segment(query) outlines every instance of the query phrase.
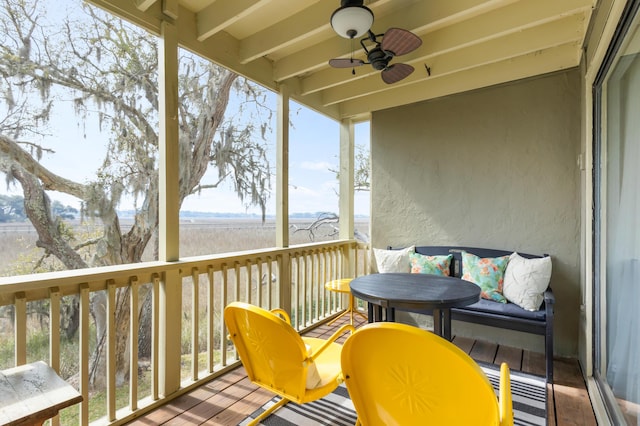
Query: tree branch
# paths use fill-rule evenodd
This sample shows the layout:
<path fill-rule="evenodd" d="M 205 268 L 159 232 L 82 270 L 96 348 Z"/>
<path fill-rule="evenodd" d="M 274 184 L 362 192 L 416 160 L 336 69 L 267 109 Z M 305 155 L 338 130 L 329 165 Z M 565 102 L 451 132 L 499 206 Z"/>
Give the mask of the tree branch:
<path fill-rule="evenodd" d="M 7 166 L 11 161 L 19 164 L 23 167 L 25 171 L 35 176 L 42 181 L 44 189 L 57 191 L 69 194 L 81 199 L 85 199 L 88 192 L 87 186 L 64 178 L 53 173 L 44 167 L 20 147 L 17 142 L 5 136 L 0 135 L 0 153 L 4 158 L 0 159 L 0 168 L 7 173 Z"/>

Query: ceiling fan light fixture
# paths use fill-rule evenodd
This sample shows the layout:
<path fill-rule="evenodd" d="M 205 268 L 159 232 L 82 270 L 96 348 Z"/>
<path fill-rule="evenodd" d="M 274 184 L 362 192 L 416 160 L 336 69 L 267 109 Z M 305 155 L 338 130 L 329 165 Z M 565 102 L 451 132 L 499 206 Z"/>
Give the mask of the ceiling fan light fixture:
<path fill-rule="evenodd" d="M 370 29 L 374 19 L 373 11 L 363 5 L 363 1 L 351 0 L 341 0 L 341 7 L 334 11 L 330 20 L 332 27 L 337 34 L 344 38 L 351 39 L 362 36 Z"/>

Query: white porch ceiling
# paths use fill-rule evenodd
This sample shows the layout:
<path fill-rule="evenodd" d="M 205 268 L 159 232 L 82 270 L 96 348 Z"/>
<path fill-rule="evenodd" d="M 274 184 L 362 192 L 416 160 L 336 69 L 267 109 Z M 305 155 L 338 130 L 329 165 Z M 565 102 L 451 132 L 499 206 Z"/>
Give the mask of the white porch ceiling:
<path fill-rule="evenodd" d="M 370 112 L 574 67 L 580 63 L 584 41 L 597 0 L 364 0 L 375 16 L 372 31 L 378 35 L 392 26 L 407 29 L 421 37 L 423 45 L 409 54 L 394 58 L 392 63 L 405 62 L 415 67 L 415 72 L 398 83 L 387 86 L 369 64 L 357 68 L 354 76 L 349 69 L 335 69 L 328 65 L 329 58 L 350 57 L 353 47 L 355 57 L 366 60 L 358 40 L 353 43 L 335 34 L 329 23 L 330 14 L 340 5 L 340 0 L 89 0 L 158 34 L 163 19 L 175 22 L 182 45 L 273 90 L 284 84 L 289 86 L 292 99 L 337 119 L 366 117 Z"/>

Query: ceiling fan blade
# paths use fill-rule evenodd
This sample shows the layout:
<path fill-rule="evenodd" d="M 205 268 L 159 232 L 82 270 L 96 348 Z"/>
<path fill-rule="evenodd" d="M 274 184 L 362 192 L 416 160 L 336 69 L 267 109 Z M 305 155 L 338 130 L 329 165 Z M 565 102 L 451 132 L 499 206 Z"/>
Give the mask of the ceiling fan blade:
<path fill-rule="evenodd" d="M 362 65 L 366 63 L 361 59 L 341 58 L 336 58 L 329 60 L 329 65 L 336 68 L 350 68 Z"/>
<path fill-rule="evenodd" d="M 422 40 L 416 35 L 409 31 L 398 28 L 390 28 L 384 33 L 382 42 L 381 43 L 381 48 L 385 51 L 390 51 L 397 56 L 406 54 L 418 48 L 422 44 Z"/>
<path fill-rule="evenodd" d="M 388 67 L 381 72 L 381 76 L 383 81 L 388 84 L 395 83 L 407 77 L 414 71 L 414 67 L 410 65 L 402 63 L 397 63 L 399 64 L 394 64 Z"/>

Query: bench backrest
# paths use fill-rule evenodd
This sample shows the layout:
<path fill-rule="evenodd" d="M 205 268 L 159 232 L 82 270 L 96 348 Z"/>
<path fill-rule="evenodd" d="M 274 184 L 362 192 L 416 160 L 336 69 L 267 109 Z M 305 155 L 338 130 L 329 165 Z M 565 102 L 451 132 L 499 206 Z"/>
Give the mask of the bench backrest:
<path fill-rule="evenodd" d="M 450 276 L 461 277 L 462 273 L 462 252 L 465 251 L 482 258 L 493 257 L 498 257 L 511 255 L 513 251 L 471 247 L 453 246 L 415 246 L 415 252 L 417 253 L 430 256 L 453 254 L 453 260 L 450 266 Z M 530 254 L 518 252 L 519 255 L 525 258 L 540 258 L 544 256 Z M 387 247 L 390 249 L 401 249 L 404 247 Z"/>

